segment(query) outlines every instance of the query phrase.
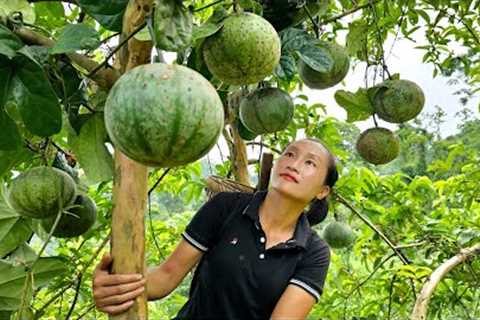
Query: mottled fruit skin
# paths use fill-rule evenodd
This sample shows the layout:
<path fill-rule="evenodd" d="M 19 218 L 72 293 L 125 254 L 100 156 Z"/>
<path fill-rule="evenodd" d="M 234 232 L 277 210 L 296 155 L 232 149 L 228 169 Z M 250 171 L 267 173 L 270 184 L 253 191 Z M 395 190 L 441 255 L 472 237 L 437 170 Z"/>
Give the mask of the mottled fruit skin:
<path fill-rule="evenodd" d="M 235 122 L 235 125 L 238 131 L 240 137 L 244 140 L 251 140 L 255 139 L 258 135 L 258 134 L 252 132 L 245 127 L 239 119 L 238 118 Z"/>
<path fill-rule="evenodd" d="M 214 146 L 224 125 L 224 112 L 222 103 L 214 87 L 201 75 L 196 71 L 180 65 L 169 65 L 161 63 L 155 63 L 137 67 L 127 72 L 115 83 L 108 96 L 105 107 L 105 122 L 107 131 L 114 145 L 130 158 L 145 165 L 155 167 L 173 167 L 188 164 L 202 157 Z"/>
<path fill-rule="evenodd" d="M 61 238 L 65 238 L 76 237 L 83 234 L 89 230 L 96 220 L 97 213 L 96 206 L 93 200 L 84 194 L 79 194 L 75 200 L 73 207 L 65 211 L 63 211 L 56 228 L 53 233 L 53 236 Z M 49 232 L 53 226 L 56 219 L 56 215 L 42 220 L 41 225 L 46 232 Z"/>
<path fill-rule="evenodd" d="M 371 163 L 376 165 L 385 164 L 393 160 L 398 156 L 400 149 L 400 144 L 399 139 L 395 136 L 393 132 L 385 128 L 370 128 L 363 132 L 357 140 L 356 148 L 362 158 Z"/>
<path fill-rule="evenodd" d="M 41 166 L 43 167 L 36 167 L 22 173 L 12 181 L 9 192 L 9 202 L 14 209 L 21 215 L 28 217 L 40 219 L 55 215 L 66 207 L 73 203 L 77 190 L 75 182 L 68 174 L 61 170 L 55 168 Z"/>
<path fill-rule="evenodd" d="M 216 33 L 206 39 L 203 45 L 203 53 L 205 62 L 210 72 L 220 80 L 228 84 L 235 85 L 244 85 L 259 82 L 272 73 L 275 68 L 279 63 L 281 50 L 281 44 L 279 36 L 271 24 L 263 18 L 257 15 L 246 12 L 232 15 L 225 19 L 223 27 Z"/>
<path fill-rule="evenodd" d="M 388 122 L 395 123 L 400 123 L 408 121 L 416 117 L 423 109 L 425 102 L 425 97 L 421 88 L 413 82 L 408 80 L 387 80 L 380 84 L 380 87 L 373 98 L 373 103 L 376 114 L 382 119 Z"/>
<path fill-rule="evenodd" d="M 349 57 L 345 49 L 341 46 L 333 42 L 329 42 L 321 41 L 318 45 L 327 50 L 330 54 L 333 60 L 332 68 L 327 72 L 319 72 L 312 68 L 301 59 L 299 59 L 298 69 L 300 77 L 307 86 L 312 89 L 324 89 L 332 87 L 342 81 L 348 73 L 349 67 Z"/>
<path fill-rule="evenodd" d="M 351 245 L 355 240 L 355 235 L 348 225 L 337 221 L 333 221 L 326 226 L 323 231 L 323 237 L 330 247 L 338 249 L 347 247 Z"/>
<path fill-rule="evenodd" d="M 239 117 L 244 126 L 250 131 L 257 134 L 271 133 L 285 129 L 293 118 L 294 109 L 294 105 L 292 100 L 288 93 L 278 88 L 263 88 L 256 90 L 241 100 L 239 110 Z"/>

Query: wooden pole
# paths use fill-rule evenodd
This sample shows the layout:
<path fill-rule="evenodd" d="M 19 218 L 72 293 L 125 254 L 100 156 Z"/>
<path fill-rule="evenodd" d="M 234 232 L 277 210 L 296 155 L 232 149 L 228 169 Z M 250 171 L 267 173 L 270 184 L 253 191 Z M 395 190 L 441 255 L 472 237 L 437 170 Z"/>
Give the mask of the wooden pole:
<path fill-rule="evenodd" d="M 147 167 L 135 162 L 124 155 L 117 149 L 115 153 L 115 170 L 113 192 L 112 231 L 111 249 L 113 258 L 112 273 L 139 273 L 144 274 L 146 269 L 144 260 L 145 240 L 144 216 L 146 209 L 146 204 L 148 188 L 148 174 Z M 120 68 L 122 73 L 142 64 L 149 63 L 152 46 L 150 41 L 143 42 L 132 38 L 124 48 L 119 52 Z M 152 0 L 130 0 L 124 16 L 122 34 L 121 38 L 125 38 L 134 30 L 145 21 L 145 16 L 152 11 Z M 144 320 L 148 319 L 147 297 L 145 289 L 144 294 L 136 299 L 134 305 L 125 313 L 110 317 L 110 319 L 121 320 Z"/>
<path fill-rule="evenodd" d="M 268 188 L 271 174 L 271 170 L 273 166 L 273 154 L 268 152 L 262 152 L 260 171 L 258 182 L 257 185 L 257 190 L 264 190 Z"/>

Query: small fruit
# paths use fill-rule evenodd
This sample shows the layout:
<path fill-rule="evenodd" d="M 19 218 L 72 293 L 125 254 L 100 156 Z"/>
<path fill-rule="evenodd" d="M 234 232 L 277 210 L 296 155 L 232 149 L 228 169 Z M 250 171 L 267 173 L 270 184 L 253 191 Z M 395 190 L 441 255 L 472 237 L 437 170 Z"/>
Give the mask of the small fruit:
<path fill-rule="evenodd" d="M 362 158 L 371 163 L 376 165 L 381 164 L 385 164 L 393 160 L 398 156 L 400 148 L 400 144 L 399 140 L 393 132 L 385 128 L 375 128 L 377 127 L 368 129 L 362 133 L 357 141 L 356 148 Z"/>
<path fill-rule="evenodd" d="M 250 131 L 257 134 L 272 133 L 286 128 L 292 119 L 294 111 L 294 105 L 292 100 L 288 93 L 278 88 L 263 88 L 256 90 L 241 100 L 239 110 L 239 117 L 244 126 Z"/>
<path fill-rule="evenodd" d="M 309 88 L 316 89 L 323 89 L 331 87 L 337 84 L 344 79 L 348 72 L 349 68 L 349 58 L 345 49 L 341 46 L 333 42 L 320 41 L 317 45 L 326 51 L 332 58 L 332 66 L 328 72 L 320 72 L 312 68 L 300 58 L 299 63 L 299 75 L 302 80 Z"/>
<path fill-rule="evenodd" d="M 9 194 L 9 202 L 14 209 L 21 215 L 33 218 L 44 218 L 55 215 L 73 202 L 75 198 L 77 189 L 74 180 L 65 172 L 55 168 L 42 166 L 30 169 L 24 172 L 14 179 L 11 184 Z"/>
<path fill-rule="evenodd" d="M 223 27 L 216 33 L 206 39 L 203 45 L 203 53 L 205 62 L 210 72 L 220 80 L 228 84 L 237 85 L 244 85 L 259 82 L 272 73 L 274 69 L 279 63 L 281 50 L 281 44 L 279 36 L 273 27 L 268 21 L 261 17 L 252 13 L 245 12 L 228 16 L 224 21 Z"/>
<path fill-rule="evenodd" d="M 87 196 L 79 193 L 74 203 L 74 206 L 67 211 L 63 211 L 56 228 L 53 233 L 54 236 L 61 238 L 75 237 L 85 233 L 89 230 L 96 220 L 96 206 L 93 200 Z M 57 216 L 52 216 L 45 219 L 43 219 L 41 223 L 43 228 L 46 232 L 49 232 L 53 226 Z"/>
<path fill-rule="evenodd" d="M 325 226 L 323 233 L 323 237 L 330 247 L 335 248 L 344 248 L 349 246 L 353 243 L 355 239 L 355 235 L 349 226 L 341 222 L 334 221 Z"/>

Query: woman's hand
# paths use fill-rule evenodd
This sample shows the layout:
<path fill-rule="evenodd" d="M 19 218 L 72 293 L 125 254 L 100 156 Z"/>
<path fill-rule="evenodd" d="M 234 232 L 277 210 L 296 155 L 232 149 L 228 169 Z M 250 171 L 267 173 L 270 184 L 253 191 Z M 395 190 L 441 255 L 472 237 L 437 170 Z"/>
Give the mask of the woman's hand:
<path fill-rule="evenodd" d="M 133 305 L 135 298 L 141 294 L 145 289 L 145 285 L 146 281 L 141 274 L 109 274 L 109 267 L 112 262 L 112 258 L 109 254 L 105 254 L 100 262 L 95 269 L 93 276 L 93 296 L 97 309 L 112 315 L 118 314 L 123 312 Z"/>

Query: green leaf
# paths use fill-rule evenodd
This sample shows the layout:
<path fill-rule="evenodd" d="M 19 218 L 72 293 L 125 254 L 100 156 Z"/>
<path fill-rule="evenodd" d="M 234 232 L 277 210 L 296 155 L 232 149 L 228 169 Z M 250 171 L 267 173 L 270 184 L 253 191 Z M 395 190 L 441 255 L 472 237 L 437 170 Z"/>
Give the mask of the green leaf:
<path fill-rule="evenodd" d="M 262 5 L 258 2 L 254 0 L 239 0 L 238 4 L 246 11 L 252 12 L 258 15 L 262 15 L 263 13 L 263 9 Z"/>
<path fill-rule="evenodd" d="M 281 55 L 279 63 L 274 71 L 274 75 L 279 78 L 283 80 L 288 82 L 292 81 L 297 72 L 297 67 L 295 58 L 291 55 Z"/>
<path fill-rule="evenodd" d="M 35 13 L 33 8 L 27 0 L 10 0 L 6 1 L 0 1 L 0 16 L 8 16 L 15 12 L 21 12 L 23 22 L 33 24 L 35 21 Z"/>
<path fill-rule="evenodd" d="M 21 48 L 23 44 L 19 38 L 12 32 L 7 28 L 1 24 L 0 25 L 0 55 L 2 55 L 6 56 L 11 59 L 12 58 L 16 55 L 16 51 Z"/>
<path fill-rule="evenodd" d="M 12 120 L 3 108 L 0 108 L 0 128 L 2 128 L 2 133 L 0 136 L 0 150 L 14 150 L 20 147 L 22 143 L 22 139 L 17 126 L 14 120 Z"/>
<path fill-rule="evenodd" d="M 329 72 L 333 66 L 333 59 L 331 55 L 325 48 L 311 45 L 303 46 L 298 52 L 299 57 L 309 66 L 313 69 L 319 72 Z"/>
<path fill-rule="evenodd" d="M 6 198 L 5 187 L 1 186 L 0 189 L 0 257 L 2 257 L 16 249 L 20 244 L 25 242 L 29 238 L 33 231 L 29 227 L 25 219 L 18 215 L 8 204 Z"/>
<path fill-rule="evenodd" d="M 34 289 L 44 286 L 54 278 L 63 274 L 67 271 L 64 260 L 56 257 L 49 257 L 45 258 L 40 258 L 32 269 L 33 279 L 30 276 L 24 265 L 17 265 L 7 260 L 0 260 L 0 310 L 3 311 L 16 310 L 20 307 L 22 295 L 25 289 L 26 281 L 28 278 L 29 292 L 33 286 Z"/>
<path fill-rule="evenodd" d="M 107 135 L 103 118 L 101 114 L 95 114 L 83 125 L 78 136 L 72 133 L 69 135 L 69 143 L 78 159 L 79 162 L 85 173 L 90 184 L 111 180 L 113 176 L 113 160 L 111 155 L 105 145 L 108 136 Z"/>
<path fill-rule="evenodd" d="M 347 122 L 353 122 L 367 119 L 374 113 L 374 109 L 368 97 L 366 89 L 360 88 L 354 93 L 343 90 L 336 90 L 334 97 L 337 103 L 347 111 Z"/>
<path fill-rule="evenodd" d="M 34 4 L 34 8 L 36 16 L 35 25 L 42 26 L 48 29 L 54 29 L 59 28 L 65 25 L 65 13 L 64 8 L 61 2 L 39 2 Z"/>
<path fill-rule="evenodd" d="M 192 14 L 189 9 L 185 7 L 182 3 L 175 0 L 165 0 L 157 2 L 154 14 L 154 22 L 155 44 L 160 49 L 168 51 L 179 51 L 190 45 L 192 38 L 193 19 Z"/>
<path fill-rule="evenodd" d="M 13 93 L 19 111 L 27 129 L 32 133 L 42 137 L 46 137 L 58 133 L 62 127 L 62 117 L 61 108 L 56 95 L 43 69 L 33 58 L 27 46 L 18 51 L 19 54 L 14 59 L 16 71 L 12 80 Z"/>
<path fill-rule="evenodd" d="M 314 45 L 319 41 L 311 35 L 305 31 L 300 29 L 294 28 L 287 28 L 279 33 L 282 45 L 282 56 L 285 52 L 285 54 L 292 53 L 296 51 L 301 51 L 302 47 Z"/>
<path fill-rule="evenodd" d="M 100 37 L 97 31 L 93 28 L 83 23 L 77 24 L 71 24 L 66 26 L 62 31 L 55 45 L 51 49 L 50 54 L 70 53 L 79 50 L 90 50 L 94 49 L 98 47 L 100 43 Z"/>
<path fill-rule="evenodd" d="M 13 168 L 19 164 L 29 160 L 33 157 L 33 153 L 26 148 L 23 147 L 18 149 L 10 151 L 6 151 L 0 150 L 0 178 L 2 177 Z"/>
<path fill-rule="evenodd" d="M 104 27 L 109 30 L 118 32 L 122 31 L 122 24 L 123 16 L 129 0 L 104 0 L 100 1 L 96 0 L 76 0 L 77 4 L 98 22 Z"/>
<path fill-rule="evenodd" d="M 353 56 L 357 56 L 360 60 L 365 61 L 367 57 L 366 57 L 368 29 L 368 25 L 366 21 L 362 20 L 356 20 L 349 24 L 349 32 L 346 38 L 346 48 L 349 55 Z"/>
<path fill-rule="evenodd" d="M 0 83 L 0 109 L 2 109 L 7 101 L 10 91 L 10 84 L 13 72 L 13 71 L 10 60 L 6 57 L 0 55 L 0 79 L 3 79 Z"/>
<path fill-rule="evenodd" d="M 192 35 L 192 42 L 196 42 L 197 40 L 206 38 L 214 34 L 221 29 L 221 28 L 223 24 L 221 23 L 216 24 L 214 23 L 206 22 L 200 26 L 196 26 L 196 25 L 193 26 Z"/>

